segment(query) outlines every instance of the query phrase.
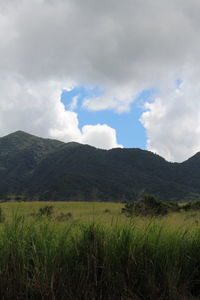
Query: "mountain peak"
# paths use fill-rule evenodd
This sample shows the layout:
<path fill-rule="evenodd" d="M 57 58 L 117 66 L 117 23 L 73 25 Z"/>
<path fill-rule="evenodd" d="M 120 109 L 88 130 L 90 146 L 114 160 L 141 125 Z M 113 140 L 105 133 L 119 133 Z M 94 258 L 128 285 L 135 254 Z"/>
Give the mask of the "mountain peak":
<path fill-rule="evenodd" d="M 21 140 L 33 138 L 39 138 L 35 136 L 20 130 L 17 131 L 13 132 L 6 135 L 0 138 L 0 140 L 19 140 L 19 139 Z"/>
<path fill-rule="evenodd" d="M 33 136 L 31 137 L 35 136 L 33 135 L 21 130 L 17 130 L 19 131 L 16 131 L 5 136 L 3 137 L 20 137 L 24 136 L 28 137 L 29 135 L 29 137 Z"/>
<path fill-rule="evenodd" d="M 17 131 L 16 131 L 10 134 L 16 135 L 23 134 L 29 134 L 24 131 L 20 130 Z"/>
<path fill-rule="evenodd" d="M 9 152 L 9 153 L 13 153 L 17 151 L 21 151 L 29 148 L 34 150 L 35 149 L 39 149 L 37 148 L 43 149 L 44 152 L 49 152 L 49 150 L 54 149 L 58 147 L 63 144 L 62 142 L 55 140 L 47 139 L 39 137 L 36 136 L 25 132 L 21 130 L 19 130 L 5 136 L 1 138 L 0 139 L 0 151 L 4 151 L 4 153 Z"/>

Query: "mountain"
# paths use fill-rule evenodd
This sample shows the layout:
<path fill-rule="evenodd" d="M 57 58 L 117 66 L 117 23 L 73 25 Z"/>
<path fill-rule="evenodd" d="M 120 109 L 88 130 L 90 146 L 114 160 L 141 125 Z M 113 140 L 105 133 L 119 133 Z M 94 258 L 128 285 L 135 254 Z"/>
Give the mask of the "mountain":
<path fill-rule="evenodd" d="M 24 197 L 29 200 L 34 199 L 42 200 L 63 201 L 73 200 L 78 201 L 82 200 L 119 201 L 135 199 L 139 195 L 143 193 L 149 193 L 153 194 L 162 200 L 182 200 L 184 201 L 200 197 L 200 152 L 183 163 L 171 163 L 159 156 L 149 151 L 138 149 L 125 149 L 117 148 L 109 150 L 105 150 L 97 149 L 91 146 L 72 142 L 70 143 L 65 143 L 55 140 L 40 138 L 21 131 L 17 131 L 4 137 L 0 138 L 0 199 L 9 198 L 11 194 L 20 197 Z"/>
<path fill-rule="evenodd" d="M 58 141 L 47 139 L 43 139 L 26 133 L 21 131 L 16 132 L 8 135 L 0 139 L 0 196 L 2 197 L 6 194 L 16 193 L 17 194 L 21 194 L 24 190 L 26 185 L 30 179 L 37 165 L 49 154 L 54 151 L 64 143 Z"/>

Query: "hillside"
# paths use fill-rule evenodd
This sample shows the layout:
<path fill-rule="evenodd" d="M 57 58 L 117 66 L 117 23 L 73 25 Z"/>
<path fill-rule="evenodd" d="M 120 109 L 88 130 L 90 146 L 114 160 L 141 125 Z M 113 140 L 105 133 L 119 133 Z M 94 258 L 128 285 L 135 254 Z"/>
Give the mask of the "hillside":
<path fill-rule="evenodd" d="M 199 178 L 200 180 L 200 154 L 198 153 L 193 157 L 182 163 L 172 163 L 168 162 L 161 157 L 148 151 L 139 149 L 117 149 L 105 150 L 97 149 L 93 147 L 76 143 L 63 143 L 55 140 L 40 138 L 21 131 L 17 131 L 4 137 L 0 138 L 0 198 L 4 199 L 10 195 L 14 194 L 19 196 L 24 194 L 28 199 L 51 200 L 55 201 L 62 200 L 86 200 L 115 201 L 130 200 L 135 198 L 142 193 L 151 193 L 163 200 L 187 200 L 199 197 L 200 193 Z"/>
<path fill-rule="evenodd" d="M 21 131 L 16 132 L 8 135 L 0 139 L 0 194 L 2 198 L 5 195 L 14 193 L 19 194 L 23 193 L 25 187 L 36 167 L 47 155 L 54 151 L 64 143 L 53 140 L 39 138 Z"/>

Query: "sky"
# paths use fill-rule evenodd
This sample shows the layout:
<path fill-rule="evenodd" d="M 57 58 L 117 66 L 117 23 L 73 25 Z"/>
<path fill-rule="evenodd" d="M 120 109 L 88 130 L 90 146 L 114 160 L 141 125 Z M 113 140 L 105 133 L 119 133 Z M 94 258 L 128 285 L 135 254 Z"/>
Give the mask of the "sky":
<path fill-rule="evenodd" d="M 123 113 L 116 113 L 110 109 L 94 110 L 89 110 L 83 106 L 84 101 L 89 98 L 92 98 L 103 95 L 103 91 L 97 88 L 88 88 L 83 86 L 79 86 L 69 91 L 63 91 L 61 96 L 61 100 L 67 110 L 75 111 L 78 113 L 79 125 L 80 129 L 85 125 L 90 124 L 94 126 L 97 124 L 106 124 L 116 130 L 116 135 L 117 139 L 123 147 L 130 148 L 139 148 L 146 149 L 146 141 L 147 139 L 145 129 L 140 121 L 140 116 L 145 110 L 144 105 L 144 101 L 150 101 L 155 92 L 154 90 L 147 90 L 140 92 L 131 104 L 129 110 Z"/>
<path fill-rule="evenodd" d="M 200 21 L 199 17 L 200 0 L 100 0 L 0 0 L 0 137 L 20 129 L 42 137 L 54 138 L 67 142 L 74 141 L 105 149 L 120 147 L 135 147 L 149 150 L 158 154 L 170 161 L 184 161 L 200 150 L 200 70 L 199 66 L 200 46 Z"/>

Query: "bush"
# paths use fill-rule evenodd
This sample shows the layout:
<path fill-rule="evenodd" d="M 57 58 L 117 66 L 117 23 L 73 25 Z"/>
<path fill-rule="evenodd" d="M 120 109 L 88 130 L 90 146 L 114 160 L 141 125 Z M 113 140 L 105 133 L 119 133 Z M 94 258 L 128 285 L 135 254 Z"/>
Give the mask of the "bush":
<path fill-rule="evenodd" d="M 5 217 L 3 211 L 3 210 L 0 206 L 0 222 L 4 222 L 5 221 Z"/>
<path fill-rule="evenodd" d="M 108 214 L 112 212 L 111 211 L 110 209 L 106 209 L 105 208 L 104 213 Z"/>
<path fill-rule="evenodd" d="M 54 211 L 54 207 L 52 206 L 47 206 L 49 205 L 42 207 L 39 209 L 39 215 L 42 216 L 48 216 L 48 217 L 52 215 Z"/>
<path fill-rule="evenodd" d="M 152 195 L 145 194 L 142 198 L 140 198 L 136 201 L 127 203 L 123 209 L 122 210 L 123 213 L 126 213 L 127 216 L 135 215 L 139 215 L 148 216 L 148 215 L 153 216 L 165 215 L 170 211 L 176 211 L 179 209 L 177 203 L 171 203 L 163 202 L 158 200 Z"/>
<path fill-rule="evenodd" d="M 188 211 L 189 210 L 200 210 L 200 200 L 195 200 L 197 201 L 191 201 L 181 206 L 181 209 Z"/>
<path fill-rule="evenodd" d="M 67 221 L 73 217 L 72 213 L 70 212 L 65 214 L 63 213 L 59 213 L 61 214 L 57 216 L 56 219 L 58 221 Z"/>

